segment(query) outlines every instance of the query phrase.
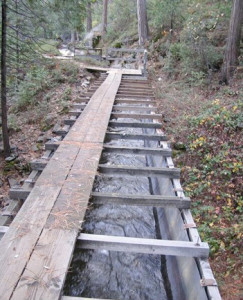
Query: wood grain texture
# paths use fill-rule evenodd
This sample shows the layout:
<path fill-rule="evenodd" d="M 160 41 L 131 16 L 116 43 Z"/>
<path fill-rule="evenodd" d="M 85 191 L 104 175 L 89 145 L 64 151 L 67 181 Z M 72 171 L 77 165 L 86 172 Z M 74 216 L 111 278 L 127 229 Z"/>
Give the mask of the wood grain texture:
<path fill-rule="evenodd" d="M 75 157 L 72 161 L 72 165 L 65 177 L 63 184 L 49 210 L 45 210 L 46 218 L 44 226 L 41 224 L 42 233 L 39 232 L 38 241 L 35 240 L 36 245 L 32 247 L 33 251 L 25 261 L 26 267 L 21 269 L 22 274 L 16 288 L 13 292 L 12 299 L 16 300 L 37 299 L 50 300 L 59 299 L 70 262 L 74 248 L 76 239 L 81 226 L 88 203 L 103 146 L 103 142 L 109 121 L 109 118 L 117 91 L 121 80 L 121 73 L 111 73 L 90 100 L 81 116 L 77 120 L 55 153 L 60 153 L 60 163 L 62 163 L 62 148 L 78 149 Z M 37 182 L 44 184 L 48 184 L 49 177 L 40 176 Z M 54 168 L 52 171 L 53 180 L 59 176 L 59 170 Z M 49 163 L 44 170 L 48 169 Z"/>
<path fill-rule="evenodd" d="M 78 247 L 82 249 L 94 249 L 115 251 L 124 252 L 129 252 L 150 254 L 161 255 L 172 255 L 176 256 L 197 257 L 208 257 L 209 253 L 209 247 L 207 243 L 196 244 L 192 242 L 179 241 L 165 240 L 151 239 L 137 238 L 118 236 L 97 235 L 91 234 L 85 234 L 83 233 L 79 235 L 78 241 L 79 241 Z"/>

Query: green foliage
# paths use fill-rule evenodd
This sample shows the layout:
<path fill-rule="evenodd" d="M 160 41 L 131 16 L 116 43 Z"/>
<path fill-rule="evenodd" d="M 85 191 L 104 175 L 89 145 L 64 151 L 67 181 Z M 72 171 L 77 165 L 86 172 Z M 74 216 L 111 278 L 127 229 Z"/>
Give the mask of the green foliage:
<path fill-rule="evenodd" d="M 17 116 L 14 114 L 9 114 L 8 117 L 8 128 L 11 133 L 12 130 L 16 132 L 22 131 L 21 130 L 18 120 Z"/>
<path fill-rule="evenodd" d="M 150 24 L 152 28 L 154 28 L 155 32 L 162 31 L 162 29 L 171 29 L 171 27 L 174 29 L 182 26 L 183 25 L 183 21 L 185 17 L 187 1 L 183 0 L 150 0 L 152 1 L 148 1 L 148 15 L 150 20 Z"/>
<path fill-rule="evenodd" d="M 19 86 L 18 96 L 18 100 L 16 104 L 15 105 L 15 109 L 18 111 L 25 110 L 28 105 L 32 105 L 36 103 L 38 101 L 37 97 L 36 97 L 38 93 L 49 86 L 50 82 L 50 76 L 48 73 L 47 69 L 44 67 L 33 67 L 26 75 L 24 81 L 21 82 Z"/>
<path fill-rule="evenodd" d="M 117 0 L 109 3 L 109 15 L 108 13 L 109 21 L 109 25 L 107 29 L 107 34 L 105 38 L 105 43 L 113 44 L 113 47 L 117 43 L 127 44 L 130 42 L 129 40 L 134 38 L 134 30 L 136 35 L 136 40 L 138 40 L 137 28 L 136 5 L 137 0 Z"/>
<path fill-rule="evenodd" d="M 198 1 L 194 0 L 190 1 L 184 0 L 181 1 L 153 0 L 149 2 L 149 11 L 151 18 L 151 26 L 154 31 L 154 40 L 160 39 L 161 45 L 156 44 L 156 50 L 165 58 L 163 62 L 164 70 L 170 77 L 177 76 L 178 73 L 181 72 L 190 85 L 202 85 L 209 81 L 212 76 L 212 72 L 218 71 L 222 65 L 224 49 L 223 47 L 228 30 L 222 30 L 225 26 L 230 16 L 230 11 L 232 3 L 229 1 Z M 170 33 L 170 28 L 174 29 Z"/>
<path fill-rule="evenodd" d="M 47 53 L 45 54 L 52 55 L 60 55 L 60 53 L 57 48 L 60 44 L 60 42 L 56 40 L 47 39 L 43 39 L 42 38 L 41 43 L 38 47 L 36 46 L 37 51 Z"/>
<path fill-rule="evenodd" d="M 240 186 L 240 178 L 243 173 L 242 154 L 238 150 L 241 143 L 241 125 L 243 121 L 242 110 L 243 106 L 240 100 L 236 100 L 232 103 L 217 99 L 206 104 L 198 115 L 188 118 L 188 148 L 187 156 L 188 154 L 192 163 L 183 169 L 186 180 L 185 191 L 187 195 L 201 200 L 196 201 L 193 205 L 192 211 L 196 221 L 199 223 L 199 230 L 202 238 L 210 243 L 211 255 L 218 254 L 226 249 L 237 255 L 239 251 L 239 247 L 242 236 L 242 203 L 243 205 L 242 192 Z M 212 205 L 205 205 L 205 203 L 211 203 Z M 232 247 L 232 241 L 234 241 L 234 247 Z"/>

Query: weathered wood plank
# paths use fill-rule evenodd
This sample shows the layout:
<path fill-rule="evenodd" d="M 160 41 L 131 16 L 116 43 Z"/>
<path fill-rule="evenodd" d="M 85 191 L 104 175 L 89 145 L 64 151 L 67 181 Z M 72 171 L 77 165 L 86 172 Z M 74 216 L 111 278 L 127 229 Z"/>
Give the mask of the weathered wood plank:
<path fill-rule="evenodd" d="M 110 52 L 120 52 L 135 53 L 144 53 L 145 49 L 139 49 L 123 48 L 108 48 L 107 50 L 108 54 Z"/>
<path fill-rule="evenodd" d="M 9 227 L 7 226 L 0 226 L 0 240 L 1 240 L 5 233 L 8 231 Z"/>
<path fill-rule="evenodd" d="M 8 203 L 8 206 L 6 206 L 1 210 L 0 217 L 0 225 L 3 226 L 8 226 L 11 222 L 15 216 L 21 206 L 21 202 L 23 201 L 10 200 Z"/>
<path fill-rule="evenodd" d="M 162 124 L 161 123 L 143 122 L 133 122 L 125 121 L 127 122 L 117 121 L 110 121 L 109 124 L 110 127 L 123 127 L 140 128 L 151 128 L 155 129 L 158 128 L 162 128 Z"/>
<path fill-rule="evenodd" d="M 147 100 L 154 100 L 155 98 L 154 96 L 146 95 L 139 95 L 128 93 L 119 93 L 118 95 L 117 93 L 117 98 L 121 98 L 142 100 L 142 99 Z"/>
<path fill-rule="evenodd" d="M 144 176 L 148 177 L 155 176 L 162 176 L 172 178 L 180 178 L 180 169 L 176 168 L 167 168 L 147 167 L 136 167 L 132 166 L 114 165 L 104 165 L 100 164 L 99 167 L 99 175 L 103 176 L 106 175 L 119 176 L 123 175 L 132 176 Z"/>
<path fill-rule="evenodd" d="M 72 106 L 73 109 L 75 110 L 79 109 L 77 110 L 81 110 L 85 108 L 86 106 L 86 104 L 84 104 L 74 103 Z"/>
<path fill-rule="evenodd" d="M 155 135 L 149 134 L 131 134 L 119 133 L 107 132 L 106 135 L 107 138 L 110 139 L 121 139 L 138 140 L 150 140 L 159 141 L 163 141 L 167 140 L 167 137 L 162 135 L 158 135 L 154 134 Z"/>
<path fill-rule="evenodd" d="M 155 107 L 147 106 L 143 107 L 145 106 L 130 106 L 118 105 L 114 105 L 113 107 L 113 111 L 143 111 L 141 112 L 148 111 L 157 111 L 157 108 Z"/>
<path fill-rule="evenodd" d="M 171 207 L 176 207 L 180 209 L 185 208 L 190 208 L 190 204 L 191 202 L 189 198 L 169 197 L 167 197 L 159 195 L 122 195 L 113 193 L 111 194 L 107 193 L 103 193 L 93 192 L 91 195 L 91 200 L 90 198 L 91 203 L 96 204 L 117 204 L 124 205 L 141 206 L 164 207 L 173 206 Z"/>
<path fill-rule="evenodd" d="M 43 170 L 46 166 L 49 160 L 47 159 L 36 159 L 38 160 L 31 161 L 30 165 L 31 165 L 32 170 L 43 171 Z"/>
<path fill-rule="evenodd" d="M 121 74 L 111 74 L 100 88 L 91 99 L 81 116 L 77 120 L 55 153 L 60 152 L 60 148 L 64 147 L 77 148 L 77 154 L 68 173 L 54 204 L 52 202 L 52 208 L 47 215 L 48 217 L 42 230 L 35 248 L 20 278 L 11 300 L 42 299 L 48 300 L 59 299 L 74 247 L 76 238 L 82 222 L 87 206 L 96 172 L 103 146 L 103 142 L 109 121 L 109 117 L 121 78 Z M 45 179 L 41 176 L 36 183 L 41 182 Z M 58 172 L 54 167 L 53 172 Z M 49 167 L 49 163 L 43 172 Z M 44 180 L 48 181 L 49 176 Z"/>
<path fill-rule="evenodd" d="M 161 148 L 150 148 L 140 147 L 142 148 L 136 147 L 125 147 L 119 146 L 121 147 L 106 145 L 106 143 L 103 147 L 105 152 L 112 152 L 125 154 L 142 155 L 157 155 L 166 157 L 171 156 L 172 151 L 170 150 L 165 149 Z"/>
<path fill-rule="evenodd" d="M 85 234 L 83 233 L 79 235 L 78 240 L 79 242 L 78 247 L 82 249 L 100 249 L 112 251 L 124 252 L 141 253 L 159 255 L 171 255 L 175 256 L 196 257 L 202 257 L 204 258 L 209 256 L 209 248 L 207 243 L 196 244 L 193 242 L 178 241 L 170 240 L 163 240 L 149 239 L 115 236 L 98 235 L 90 234 Z"/>
<path fill-rule="evenodd" d="M 155 105 L 156 103 L 155 101 L 147 100 L 142 100 L 127 98 L 127 99 L 122 97 L 118 97 L 118 99 L 117 97 L 115 103 L 126 104 L 133 104 L 150 105 Z"/>
<path fill-rule="evenodd" d="M 162 119 L 162 115 L 158 114 L 145 114 L 139 113 L 141 114 L 131 113 L 120 113 L 112 112 L 111 114 L 111 118 L 122 118 L 139 119 L 153 119 L 151 120 L 156 119 L 160 120 Z"/>
<path fill-rule="evenodd" d="M 118 95 L 124 95 L 122 94 L 126 95 L 126 94 L 130 95 L 141 96 L 145 96 L 149 97 L 152 96 L 153 98 L 154 94 L 154 93 L 150 91 L 146 90 L 134 89 L 120 89 L 122 90 L 118 90 Z"/>

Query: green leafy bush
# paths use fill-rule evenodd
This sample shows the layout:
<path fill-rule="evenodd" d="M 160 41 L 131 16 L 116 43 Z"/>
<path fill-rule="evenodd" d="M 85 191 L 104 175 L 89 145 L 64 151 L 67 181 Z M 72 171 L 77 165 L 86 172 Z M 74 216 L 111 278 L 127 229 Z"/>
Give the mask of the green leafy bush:
<path fill-rule="evenodd" d="M 36 97 L 39 92 L 45 89 L 49 86 L 50 82 L 50 77 L 48 72 L 46 68 L 44 67 L 39 67 L 35 66 L 26 74 L 25 79 L 21 82 L 19 86 L 18 97 L 18 101 L 15 103 L 14 108 L 15 110 L 20 111 L 24 110 L 28 105 L 31 105 L 36 104 L 37 100 L 38 101 L 37 97 Z"/>

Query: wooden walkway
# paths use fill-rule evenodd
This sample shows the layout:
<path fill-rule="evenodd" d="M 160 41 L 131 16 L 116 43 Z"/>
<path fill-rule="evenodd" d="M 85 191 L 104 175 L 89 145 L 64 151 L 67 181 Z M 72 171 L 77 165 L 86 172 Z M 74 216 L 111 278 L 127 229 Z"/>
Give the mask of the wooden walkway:
<path fill-rule="evenodd" d="M 97 170 L 101 153 L 103 148 L 103 143 L 115 97 L 121 81 L 122 72 L 111 72 L 105 81 L 90 100 L 85 109 L 63 141 L 36 182 L 35 186 L 8 230 L 0 242 L 1 253 L 0 258 L 0 299 L 46 299 L 55 299 L 59 298 L 77 237 L 86 209 Z"/>
<path fill-rule="evenodd" d="M 204 281 L 201 285 L 206 286 L 208 294 L 216 300 L 220 299 L 216 283 L 206 258 L 210 255 L 207 243 L 201 242 L 190 212 L 190 199 L 184 196 L 179 180 L 180 170 L 174 167 L 171 157 L 171 151 L 167 146 L 166 138 L 161 131 L 160 115 L 156 114 L 152 92 L 147 81 L 135 80 L 139 74 L 137 70 L 132 71 L 112 69 L 103 77 L 95 89 L 73 106 L 70 119 L 66 120 L 64 128 L 59 131 L 60 135 L 66 137 L 46 144 L 47 153 L 45 157 L 32 164 L 34 170 L 29 182 L 35 181 L 33 189 L 27 190 L 11 190 L 11 196 L 25 200 L 22 207 L 8 229 L 4 227 L 0 228 L 3 236 L 0 242 L 0 300 L 59 300 L 85 299 L 62 296 L 62 290 L 75 246 L 84 249 L 105 249 L 109 251 L 135 252 L 151 254 L 179 256 L 197 258 L 201 276 Z M 94 204 L 105 204 L 109 203 L 118 204 L 176 208 L 180 211 L 184 221 L 185 228 L 188 232 L 186 240 L 161 240 L 99 235 L 80 233 L 86 210 L 89 203 Z M 103 176 L 142 176 L 160 178 L 167 178 L 172 181 L 175 188 L 174 195 L 127 195 L 92 192 L 93 185 L 96 175 Z M 145 167 L 104 165 L 99 163 L 103 151 L 125 154 L 148 155 L 155 157 L 163 157 L 167 165 L 163 167 Z M 152 141 L 158 143 L 158 147 L 138 147 L 112 146 L 104 143 L 106 139 L 122 139 Z M 154 134 L 132 134 L 107 131 L 108 127 L 154 129 Z M 36 183 L 34 177 L 38 177 Z"/>

